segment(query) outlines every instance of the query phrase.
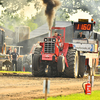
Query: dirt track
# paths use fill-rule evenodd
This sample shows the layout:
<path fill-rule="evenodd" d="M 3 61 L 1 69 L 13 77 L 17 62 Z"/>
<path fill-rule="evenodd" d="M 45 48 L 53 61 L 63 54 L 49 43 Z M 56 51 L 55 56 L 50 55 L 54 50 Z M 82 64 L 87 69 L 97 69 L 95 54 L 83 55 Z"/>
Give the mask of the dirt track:
<path fill-rule="evenodd" d="M 0 75 L 0 100 L 34 100 L 34 98 L 44 98 L 43 89 L 43 82 L 44 78 L 36 78 L 28 76 L 29 77 L 23 76 L 6 76 Z M 55 96 L 62 95 L 66 95 L 74 93 L 83 93 L 82 84 L 83 82 L 87 80 L 87 77 L 83 77 L 85 78 L 70 79 L 72 78 L 50 78 L 50 94 L 47 95 L 50 96 Z M 93 90 L 100 90 L 100 75 L 99 77 L 95 77 L 95 80 Z"/>

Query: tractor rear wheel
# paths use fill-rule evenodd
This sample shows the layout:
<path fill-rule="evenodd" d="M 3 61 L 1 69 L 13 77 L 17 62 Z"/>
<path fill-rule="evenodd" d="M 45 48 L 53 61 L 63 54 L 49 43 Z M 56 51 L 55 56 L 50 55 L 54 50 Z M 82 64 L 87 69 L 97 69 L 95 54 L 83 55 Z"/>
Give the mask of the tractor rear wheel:
<path fill-rule="evenodd" d="M 79 56 L 78 51 L 77 51 L 73 49 L 69 49 L 66 57 L 67 57 L 68 67 L 66 66 L 65 70 L 64 74 L 65 72 L 65 76 L 72 78 L 74 78 L 78 77 L 78 73 L 79 63 Z"/>
<path fill-rule="evenodd" d="M 35 71 L 38 71 L 40 64 L 40 55 L 38 54 L 34 54 L 32 62 L 32 67 L 34 68 L 31 68 Z"/>
<path fill-rule="evenodd" d="M 38 46 L 35 50 L 34 55 L 32 61 L 32 75 L 35 76 L 40 77 L 41 76 L 45 76 L 45 70 L 44 66 L 42 62 L 40 62 L 40 56 L 41 48 L 38 48 Z"/>

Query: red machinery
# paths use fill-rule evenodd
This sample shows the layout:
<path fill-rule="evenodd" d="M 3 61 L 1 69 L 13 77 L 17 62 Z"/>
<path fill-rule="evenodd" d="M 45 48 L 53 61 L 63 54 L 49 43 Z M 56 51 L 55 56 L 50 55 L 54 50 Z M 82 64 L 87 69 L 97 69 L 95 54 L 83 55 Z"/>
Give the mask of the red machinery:
<path fill-rule="evenodd" d="M 73 44 L 67 43 L 65 43 L 65 29 L 67 28 L 63 27 L 52 27 L 52 29 L 56 29 L 63 30 L 63 36 L 60 38 L 62 38 L 62 42 L 58 42 L 60 41 L 56 38 L 53 38 L 52 35 L 52 31 L 51 29 L 51 33 L 50 37 L 44 38 L 44 42 L 41 42 L 40 45 L 42 48 L 38 47 L 35 49 L 34 55 L 32 59 L 32 72 L 33 76 L 57 76 L 62 74 L 68 77 L 77 77 L 78 75 L 79 59 L 79 55 L 78 55 L 79 53 L 74 49 L 73 48 Z M 60 44 L 62 44 L 61 48 L 60 45 Z"/>
<path fill-rule="evenodd" d="M 62 38 L 63 39 L 62 42 L 63 46 L 63 50 L 61 51 L 59 51 L 60 46 L 59 48 L 58 45 L 59 47 L 59 43 L 55 38 L 52 38 L 52 30 L 51 33 L 51 38 L 45 38 L 43 39 L 48 39 L 53 40 L 54 39 L 55 43 L 53 42 L 49 45 L 56 44 L 54 45 L 55 47 L 55 51 L 53 46 L 53 48 L 52 50 L 53 50 L 52 52 L 48 51 L 50 52 L 47 51 L 43 51 L 46 49 L 46 47 L 48 44 L 48 42 L 47 41 L 43 43 L 40 43 L 40 44 L 43 48 L 42 49 L 42 53 L 41 51 L 42 58 L 40 59 L 45 60 L 49 60 L 50 61 L 55 60 L 52 58 L 55 58 L 56 63 L 58 61 L 58 57 L 63 54 L 65 61 L 66 66 L 68 67 L 68 64 L 66 56 L 68 51 L 68 49 L 73 47 L 73 44 L 65 43 L 65 27 L 52 27 L 52 29 L 55 29 L 64 30 Z M 47 49 L 48 49 L 49 48 L 47 48 Z M 49 55 L 49 53 L 50 53 L 50 54 Z M 56 55 L 56 56 L 55 57 L 55 55 Z M 44 49 L 44 48 L 45 48 L 45 49 Z"/>
<path fill-rule="evenodd" d="M 83 30 L 81 31 L 88 32 L 89 34 L 89 38 L 83 39 L 73 38 L 72 43 L 65 43 L 65 32 L 66 28 L 64 27 L 52 27 L 50 37 L 44 38 L 44 42 L 41 42 L 40 45 L 42 47 L 38 47 L 35 49 L 34 56 L 32 58 L 32 72 L 33 76 L 59 76 L 63 75 L 67 77 L 82 77 L 84 76 L 85 68 L 91 67 L 96 64 L 92 64 L 94 58 L 95 60 L 98 56 L 98 51 L 97 34 L 94 34 L 94 38 L 92 39 L 90 39 L 91 35 L 90 34 L 93 30 L 93 25 L 95 25 L 95 24 L 92 19 L 90 23 L 88 20 L 89 19 L 79 19 L 79 21 L 78 22 L 74 22 L 72 23 L 74 31 L 74 32 L 77 31 Z M 52 31 L 53 29 L 58 30 L 63 30 L 63 32 L 61 32 L 62 36 L 60 36 L 62 40 L 62 43 L 59 39 L 52 37 Z M 72 35 L 74 36 L 74 34 Z M 60 46 L 61 45 L 63 46 Z"/>
<path fill-rule="evenodd" d="M 75 38 L 74 36 L 73 43 L 73 48 L 77 50 L 77 51 L 81 51 L 80 54 L 79 73 L 81 77 L 84 76 L 84 73 L 86 69 L 86 72 L 90 74 L 92 72 L 90 72 L 92 69 L 94 75 L 95 73 L 95 68 L 97 64 L 98 60 L 98 44 L 97 33 L 95 33 L 93 32 L 93 28 L 95 24 L 95 20 L 94 22 L 92 18 L 90 23 L 88 19 L 79 19 L 78 22 L 72 22 L 72 23 L 74 27 L 74 32 L 73 36 L 78 33 L 75 31 L 82 31 L 85 36 L 85 34 L 87 35 L 86 38 Z"/>

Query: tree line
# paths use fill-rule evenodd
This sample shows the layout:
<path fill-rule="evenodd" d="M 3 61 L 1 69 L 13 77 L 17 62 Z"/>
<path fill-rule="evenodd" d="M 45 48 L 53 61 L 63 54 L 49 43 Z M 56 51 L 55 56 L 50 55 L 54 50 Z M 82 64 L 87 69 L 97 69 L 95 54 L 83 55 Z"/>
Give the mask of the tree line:
<path fill-rule="evenodd" d="M 0 20 L 0 25 L 5 27 L 9 29 L 14 31 L 14 27 L 21 25 L 24 25 L 29 26 L 31 31 L 42 25 L 46 23 L 46 18 L 44 14 L 44 10 L 42 5 L 41 7 L 41 3 L 40 0 L 0 0 L 0 7 L 1 5 L 4 9 L 4 11 L 2 11 L 0 18 L 1 22 Z M 56 20 L 59 21 L 65 21 L 69 19 L 69 14 L 71 15 L 77 13 L 78 10 L 81 10 L 88 13 L 94 16 L 92 16 L 95 21 L 96 21 L 96 25 L 94 30 L 96 31 L 100 31 L 100 0 L 60 0 L 62 4 L 58 11 L 56 13 Z M 35 16 L 31 16 L 31 18 L 25 18 L 24 14 L 22 13 L 18 14 L 17 12 L 22 9 L 23 9 L 24 6 L 30 6 L 28 5 L 32 2 L 34 2 L 34 6 L 37 11 L 37 12 Z"/>

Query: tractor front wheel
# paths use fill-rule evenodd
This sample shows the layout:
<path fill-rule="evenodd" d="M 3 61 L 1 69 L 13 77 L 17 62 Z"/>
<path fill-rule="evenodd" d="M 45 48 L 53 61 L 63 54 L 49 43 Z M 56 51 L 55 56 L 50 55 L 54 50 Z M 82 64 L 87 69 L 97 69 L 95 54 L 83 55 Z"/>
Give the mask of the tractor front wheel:
<path fill-rule="evenodd" d="M 64 56 L 60 55 L 62 56 L 59 56 L 57 64 L 57 68 L 58 72 L 61 72 L 59 73 L 64 72 L 65 68 L 65 60 Z"/>

